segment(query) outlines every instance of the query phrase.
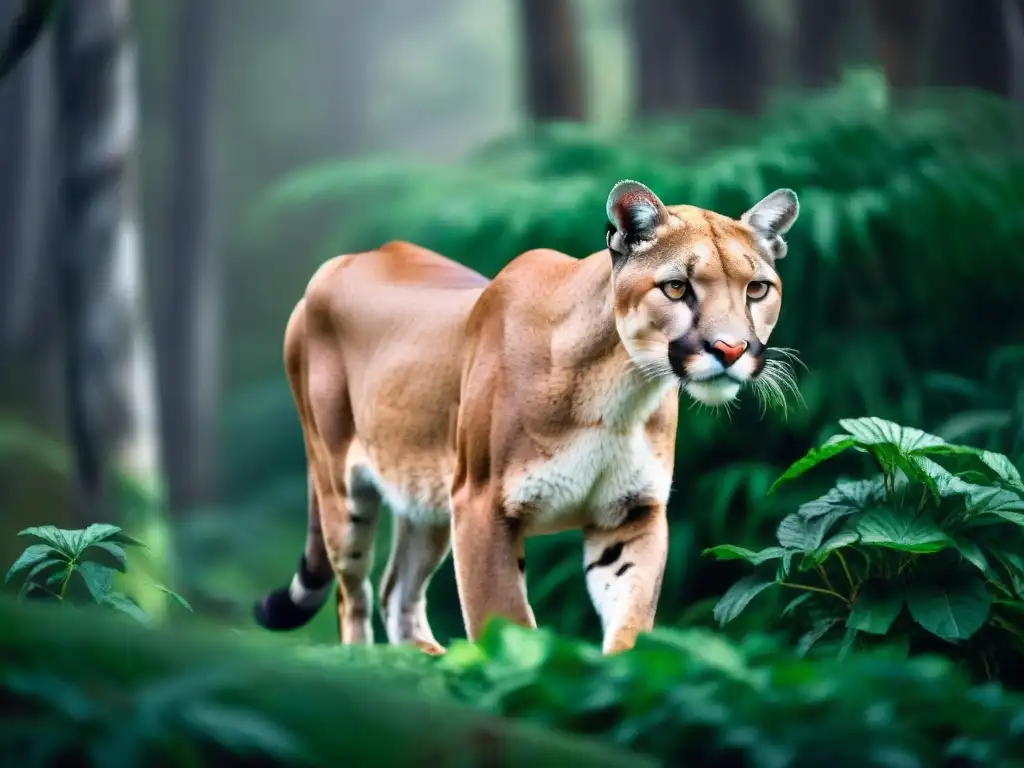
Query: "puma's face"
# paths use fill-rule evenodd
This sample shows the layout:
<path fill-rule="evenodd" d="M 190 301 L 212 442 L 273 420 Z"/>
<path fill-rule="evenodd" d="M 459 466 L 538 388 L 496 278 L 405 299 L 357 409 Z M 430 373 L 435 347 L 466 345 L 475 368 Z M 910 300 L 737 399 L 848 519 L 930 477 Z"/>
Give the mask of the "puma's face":
<path fill-rule="evenodd" d="M 770 194 L 737 220 L 703 209 L 686 206 L 665 207 L 648 187 L 626 180 L 614 186 L 608 202 L 608 245 L 613 261 L 614 306 L 618 332 L 635 365 L 646 377 L 676 376 L 691 398 L 713 407 L 731 402 L 743 386 L 754 381 L 765 399 L 784 398 L 784 389 L 794 387 L 791 372 L 781 360 L 766 360 L 766 346 L 781 309 L 782 283 L 774 264 L 787 254 L 783 237 L 799 215 L 796 193 L 783 189 Z"/>

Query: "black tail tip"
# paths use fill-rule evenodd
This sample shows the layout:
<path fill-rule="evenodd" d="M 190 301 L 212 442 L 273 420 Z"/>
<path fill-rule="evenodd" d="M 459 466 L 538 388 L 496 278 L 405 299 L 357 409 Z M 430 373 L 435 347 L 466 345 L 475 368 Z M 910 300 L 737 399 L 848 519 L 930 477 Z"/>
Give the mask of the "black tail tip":
<path fill-rule="evenodd" d="M 273 631 L 290 631 L 306 625 L 317 613 L 319 606 L 311 608 L 301 607 L 293 602 L 288 587 L 282 587 L 269 593 L 254 604 L 253 612 L 256 623 L 266 629 Z"/>

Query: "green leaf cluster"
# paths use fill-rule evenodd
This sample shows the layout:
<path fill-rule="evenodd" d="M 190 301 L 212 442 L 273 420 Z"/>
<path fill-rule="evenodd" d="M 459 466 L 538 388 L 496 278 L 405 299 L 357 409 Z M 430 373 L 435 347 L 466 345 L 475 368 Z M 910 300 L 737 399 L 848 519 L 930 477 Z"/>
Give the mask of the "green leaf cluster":
<path fill-rule="evenodd" d="M 115 574 L 127 572 L 128 560 L 125 548 L 146 546 L 115 525 L 98 523 L 79 530 L 67 530 L 49 526 L 29 527 L 18 534 L 31 537 L 41 542 L 27 546 L 7 572 L 5 585 L 21 574 L 24 578 L 18 594 L 19 598 L 50 599 L 73 604 L 96 604 L 128 615 L 140 622 L 150 622 L 150 617 L 131 596 L 115 589 Z M 164 586 L 156 584 L 156 588 L 165 593 L 188 611 L 192 609 L 182 596 Z"/>
<path fill-rule="evenodd" d="M 809 618 L 812 625 L 797 646 L 802 654 L 824 637 L 844 630 L 839 652 L 845 654 L 860 634 L 891 637 L 922 630 L 950 644 L 971 640 L 986 625 L 1005 634 L 1018 654 L 1024 647 L 1024 559 L 1019 555 L 1024 537 L 1024 487 L 1019 470 L 1004 454 L 948 443 L 935 435 L 878 418 L 841 419 L 842 430 L 790 466 L 772 487 L 792 481 L 846 451 L 866 454 L 879 473 L 865 479 L 840 481 L 822 496 L 805 503 L 782 519 L 776 531 L 777 544 L 757 552 L 732 545 L 715 546 L 705 552 L 723 560 L 745 560 L 759 571 L 738 581 L 719 601 L 714 613 L 722 625 L 734 619 L 761 593 L 771 588 L 789 589 L 799 594 L 783 612 Z"/>
<path fill-rule="evenodd" d="M 106 767 L 129 765 L 325 765 L 341 756 L 350 765 L 464 765 L 553 766 L 742 765 L 757 768 L 811 768 L 817 766 L 1012 766 L 1024 760 L 1019 721 L 1024 700 L 994 684 L 975 686 L 948 661 L 934 657 L 904 660 L 880 653 L 857 654 L 844 661 L 792 658 L 776 640 L 756 635 L 737 645 L 712 630 L 659 630 L 641 637 L 636 650 L 605 658 L 596 648 L 498 621 L 490 622 L 477 644 L 459 641 L 440 659 L 417 656 L 411 648 L 297 648 L 270 637 L 181 626 L 142 627 L 113 615 L 96 614 L 87 621 L 55 607 L 0 601 L 0 701 L 9 715 L 0 726 L 0 760 L 27 767 L 58 764 Z"/>

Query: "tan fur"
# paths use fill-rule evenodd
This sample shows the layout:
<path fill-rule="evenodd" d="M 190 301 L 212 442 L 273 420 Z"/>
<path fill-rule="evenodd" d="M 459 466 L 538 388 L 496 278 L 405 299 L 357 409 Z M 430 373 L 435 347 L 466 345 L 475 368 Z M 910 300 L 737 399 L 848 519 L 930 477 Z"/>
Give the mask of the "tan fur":
<path fill-rule="evenodd" d="M 630 247 L 628 258 L 614 271 L 608 249 L 579 260 L 550 250 L 531 250 L 512 261 L 491 282 L 465 267 L 413 244 L 394 242 L 372 252 L 337 257 L 319 268 L 290 319 L 285 338 L 286 366 L 304 435 L 313 491 L 307 559 L 317 568 L 325 556 L 338 577 L 342 642 L 372 642 L 369 572 L 373 538 L 382 501 L 396 514 L 395 539 L 380 600 L 390 642 L 412 642 L 429 652 L 443 652 L 427 623 L 425 594 L 431 575 L 452 548 L 466 632 L 473 639 L 489 616 L 498 615 L 535 627 L 522 570 L 525 536 L 582 527 L 587 586 L 603 622 L 605 652 L 627 649 L 653 624 L 667 552 L 666 505 L 671 484 L 680 380 L 669 364 L 669 343 L 681 337 L 734 341 L 749 335 L 748 306 L 757 338 L 765 343 L 780 313 L 781 287 L 768 237 L 757 220 L 736 220 L 691 206 L 665 208 L 650 194 L 661 213 L 655 238 Z M 683 388 L 706 403 L 725 402 L 736 394 L 731 381 L 686 381 Z M 699 322 L 694 327 L 692 306 L 667 298 L 658 284 L 674 278 L 687 279 L 699 305 Z M 769 280 L 774 291 L 761 302 L 749 303 L 746 291 L 751 280 Z M 711 365 L 699 350 L 680 363 L 699 373 Z M 757 374 L 757 361 L 741 359 L 732 366 L 748 378 Z M 324 545 L 318 545 L 317 517 Z"/>

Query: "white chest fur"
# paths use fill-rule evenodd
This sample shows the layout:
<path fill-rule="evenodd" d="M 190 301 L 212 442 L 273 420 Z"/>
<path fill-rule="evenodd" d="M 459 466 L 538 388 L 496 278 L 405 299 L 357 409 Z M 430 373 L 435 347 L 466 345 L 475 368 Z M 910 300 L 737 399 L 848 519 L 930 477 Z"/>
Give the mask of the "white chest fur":
<path fill-rule="evenodd" d="M 628 499 L 641 499 L 663 503 L 667 501 L 672 481 L 671 470 L 655 457 L 643 426 L 673 381 L 664 385 L 652 387 L 640 397 L 629 397 L 628 412 L 608 413 L 602 424 L 615 426 L 596 426 L 578 430 L 552 457 L 532 462 L 520 476 L 509 480 L 505 488 L 505 501 L 508 506 L 521 509 L 532 529 L 558 529 L 563 521 L 580 519 L 601 527 L 615 527 L 625 512 L 623 505 Z M 618 397 L 607 402 L 608 408 L 624 404 Z"/>

